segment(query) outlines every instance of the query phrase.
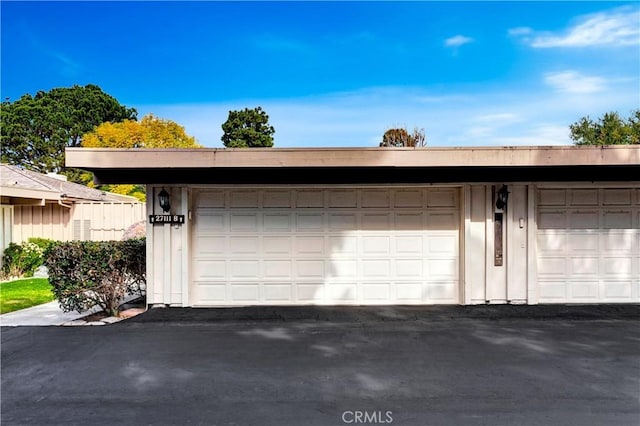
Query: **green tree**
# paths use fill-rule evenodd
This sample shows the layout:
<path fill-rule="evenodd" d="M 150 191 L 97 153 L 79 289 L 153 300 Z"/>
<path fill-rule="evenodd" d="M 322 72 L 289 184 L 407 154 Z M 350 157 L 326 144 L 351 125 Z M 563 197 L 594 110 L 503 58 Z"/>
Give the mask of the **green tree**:
<path fill-rule="evenodd" d="M 127 120 L 115 123 L 107 122 L 101 124 L 91 131 L 82 136 L 82 146 L 92 148 L 100 147 L 111 148 L 201 148 L 194 137 L 188 135 L 183 127 L 172 121 L 159 118 L 150 114 L 143 117 L 141 121 Z M 144 187 L 140 185 L 103 185 L 100 189 L 121 194 L 133 196 L 144 202 L 146 196 Z"/>
<path fill-rule="evenodd" d="M 22 166 L 28 169 L 43 173 L 50 172 L 61 172 L 67 175 L 71 181 L 86 183 L 86 172 L 83 177 L 81 172 L 64 168 L 64 148 L 80 146 L 82 135 L 104 122 L 117 122 L 127 119 L 135 119 L 137 114 L 136 109 L 124 107 L 114 98 L 104 92 L 97 85 L 75 86 L 68 88 L 55 88 L 47 92 L 39 91 L 34 96 L 26 94 L 16 101 L 3 101 L 0 113 L 0 157 L 3 162 Z"/>
<path fill-rule="evenodd" d="M 221 139 L 225 147 L 232 148 L 259 147 L 272 147 L 275 130 L 268 122 L 269 117 L 263 109 L 259 106 L 253 109 L 246 108 L 240 111 L 229 111 L 229 115 L 227 121 L 221 125 L 224 133 Z"/>
<path fill-rule="evenodd" d="M 595 122 L 588 117 L 584 117 L 570 126 L 570 136 L 576 145 L 605 145 L 628 144 L 640 144 L 640 109 L 633 111 L 627 120 L 622 119 L 617 112 L 609 112 Z"/>
<path fill-rule="evenodd" d="M 391 128 L 384 133 L 380 147 L 422 147 L 426 146 L 426 137 L 423 129 L 414 128 L 413 133 L 409 133 L 406 128 Z"/>

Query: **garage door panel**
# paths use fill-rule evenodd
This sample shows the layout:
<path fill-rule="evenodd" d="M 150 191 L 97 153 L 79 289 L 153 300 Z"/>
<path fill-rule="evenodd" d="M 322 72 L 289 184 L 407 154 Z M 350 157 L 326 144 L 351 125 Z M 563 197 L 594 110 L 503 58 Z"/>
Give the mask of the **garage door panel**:
<path fill-rule="evenodd" d="M 569 228 L 574 229 L 599 229 L 599 211 L 591 211 L 575 210 L 569 212 Z"/>
<path fill-rule="evenodd" d="M 225 191 L 206 191 L 202 192 L 198 195 L 196 207 L 199 208 L 208 208 L 206 207 L 215 208 L 225 208 Z"/>
<path fill-rule="evenodd" d="M 569 286 L 570 296 L 572 299 L 579 300 L 586 302 L 595 302 L 599 297 L 599 281 L 591 281 L 585 280 L 583 281 L 578 281 L 570 282 Z"/>
<path fill-rule="evenodd" d="M 362 192 L 362 208 L 389 208 L 391 204 L 391 195 L 390 191 L 384 190 L 366 190 Z"/>
<path fill-rule="evenodd" d="M 371 256 L 390 255 L 391 251 L 391 236 L 364 236 L 361 238 L 362 244 L 362 256 Z"/>
<path fill-rule="evenodd" d="M 425 300 L 432 301 L 436 303 L 456 303 L 454 302 L 457 298 L 457 294 L 456 287 L 452 285 L 448 282 L 430 282 L 424 285 L 424 296 Z"/>
<path fill-rule="evenodd" d="M 399 282 L 395 283 L 396 295 L 396 301 L 399 303 L 420 303 L 424 300 L 423 293 L 423 282 Z"/>
<path fill-rule="evenodd" d="M 449 256 L 454 255 L 458 252 L 458 240 L 457 236 L 453 235 L 432 235 L 427 238 L 427 242 L 428 252 L 430 255 L 441 256 L 445 255 Z"/>
<path fill-rule="evenodd" d="M 196 259 L 194 262 L 194 276 L 196 280 L 226 279 L 226 261 L 222 260 L 202 260 Z"/>
<path fill-rule="evenodd" d="M 211 233 L 219 233 L 225 231 L 225 215 L 211 210 L 206 209 L 202 209 L 197 212 L 195 219 L 195 225 L 197 228 L 200 235 L 205 235 Z"/>
<path fill-rule="evenodd" d="M 538 259 L 538 274 L 543 277 L 556 276 L 563 277 L 567 275 L 566 263 L 566 259 L 563 257 L 542 257 Z"/>
<path fill-rule="evenodd" d="M 601 249 L 606 252 L 616 252 L 620 251 L 625 252 L 632 252 L 634 249 L 633 233 L 629 232 L 624 232 L 608 231 L 601 233 L 600 238 L 602 242 Z"/>
<path fill-rule="evenodd" d="M 413 257 L 417 256 L 422 257 L 423 255 L 423 235 L 395 235 L 395 252 L 397 256 L 408 256 Z"/>
<path fill-rule="evenodd" d="M 539 281 L 540 301 L 544 303 L 545 302 L 557 302 L 564 303 L 567 299 L 567 282 L 563 280 L 564 281 L 552 281 L 541 279 Z"/>
<path fill-rule="evenodd" d="M 270 302 L 289 302 L 293 300 L 292 284 L 284 283 L 285 284 L 277 283 L 265 283 L 263 286 L 264 296 L 264 300 Z"/>
<path fill-rule="evenodd" d="M 328 238 L 329 247 L 328 248 L 329 253 L 328 254 L 332 257 L 352 257 L 357 255 L 358 247 L 358 237 L 355 235 L 330 235 Z"/>
<path fill-rule="evenodd" d="M 242 303 L 258 303 L 260 300 L 260 287 L 258 284 L 250 283 L 243 283 L 241 284 L 233 283 L 230 285 L 231 299 L 233 302 Z"/>
<path fill-rule="evenodd" d="M 395 230 L 400 231 L 420 231 L 424 229 L 424 223 L 423 214 L 420 212 L 413 212 L 409 213 L 395 213 L 394 218 Z"/>
<path fill-rule="evenodd" d="M 268 257 L 290 257 L 292 254 L 292 237 L 286 236 L 281 237 L 277 236 L 264 236 L 263 239 L 263 254 Z"/>
<path fill-rule="evenodd" d="M 428 272 L 427 270 L 428 279 L 437 279 L 448 278 L 453 279 L 457 278 L 458 274 L 457 262 L 453 259 L 443 258 L 445 259 L 428 259 L 427 264 Z"/>
<path fill-rule="evenodd" d="M 632 257 L 604 257 L 604 274 L 608 276 L 630 276 L 632 272 Z"/>
<path fill-rule="evenodd" d="M 254 213 L 231 213 L 229 216 L 230 230 L 237 232 L 239 231 L 244 232 L 258 232 L 258 214 Z"/>
<path fill-rule="evenodd" d="M 427 208 L 442 207 L 455 207 L 457 204 L 457 190 L 453 189 L 441 189 L 439 190 L 431 190 L 427 192 Z"/>
<path fill-rule="evenodd" d="M 396 276 L 404 278 L 420 278 L 424 277 L 424 260 L 420 259 L 399 259 L 395 261 L 396 267 Z"/>
<path fill-rule="evenodd" d="M 290 191 L 272 190 L 265 190 L 263 196 L 263 206 L 266 208 L 290 208 L 292 204 L 291 199 L 292 195 Z"/>
<path fill-rule="evenodd" d="M 257 237 L 233 237 L 229 237 L 229 252 L 233 255 L 249 255 L 254 257 L 254 258 L 258 257 L 260 250 L 259 245 L 259 241 Z"/>
<path fill-rule="evenodd" d="M 586 275 L 597 276 L 599 271 L 599 264 L 600 260 L 599 257 L 572 257 L 569 261 L 570 268 L 569 273 L 573 275 Z M 564 276 L 564 271 L 562 273 Z"/>
<path fill-rule="evenodd" d="M 285 190 L 279 189 L 255 190 L 195 191 L 193 237 L 193 304 L 198 306 L 215 305 L 289 304 L 378 304 L 401 303 L 413 304 L 458 303 L 459 249 L 459 224 L 458 189 L 451 188 L 407 189 L 385 189 Z"/>
<path fill-rule="evenodd" d="M 289 214 L 281 213 L 276 213 L 272 214 L 266 213 L 263 216 L 263 230 L 266 232 L 291 232 L 291 218 Z"/>
<path fill-rule="evenodd" d="M 575 206 L 598 206 L 599 190 L 597 189 L 578 189 L 576 190 L 569 191 L 570 197 L 570 205 Z"/>
<path fill-rule="evenodd" d="M 330 213 L 328 216 L 329 231 L 352 230 L 357 230 L 357 215 L 354 213 Z"/>
<path fill-rule="evenodd" d="M 357 191 L 353 190 L 327 190 L 328 198 L 328 208 L 357 208 Z"/>
<path fill-rule="evenodd" d="M 363 302 L 382 303 L 388 303 L 392 298 L 391 283 L 368 283 L 364 282 L 362 286 L 362 298 Z"/>
<path fill-rule="evenodd" d="M 445 231 L 456 230 L 459 228 L 458 217 L 455 212 L 439 212 L 437 213 L 427 213 L 427 226 L 430 231 L 438 231 L 443 230 Z"/>
<path fill-rule="evenodd" d="M 632 280 L 603 280 L 604 296 L 607 299 L 614 299 L 623 300 L 631 298 L 632 294 Z"/>
<path fill-rule="evenodd" d="M 390 213 L 366 213 L 362 215 L 361 225 L 361 229 L 367 231 L 367 230 L 374 231 L 379 230 L 386 231 L 391 229 L 392 218 Z"/>
<path fill-rule="evenodd" d="M 295 283 L 296 297 L 296 301 L 304 303 L 321 303 L 325 301 L 325 287 L 324 283 Z"/>
<path fill-rule="evenodd" d="M 538 206 L 562 206 L 566 205 L 566 190 L 562 189 L 547 189 L 539 191 L 538 196 Z"/>
<path fill-rule="evenodd" d="M 605 206 L 616 205 L 631 205 L 633 202 L 633 194 L 631 189 L 610 189 L 604 191 L 604 198 L 603 203 Z"/>
<path fill-rule="evenodd" d="M 242 190 L 240 191 L 230 191 L 229 196 L 229 207 L 234 208 L 258 208 L 258 191 L 250 191 Z"/>
<path fill-rule="evenodd" d="M 298 260 L 295 262 L 296 266 L 296 277 L 300 279 L 312 279 L 316 280 L 320 279 L 324 279 L 325 275 L 325 261 L 321 259 L 317 260 Z"/>
<path fill-rule="evenodd" d="M 325 236 L 296 236 L 295 239 L 296 252 L 295 253 L 297 257 L 318 256 L 325 256 Z"/>
<path fill-rule="evenodd" d="M 195 238 L 194 243 L 194 251 L 200 255 L 205 257 L 210 256 L 220 256 L 227 252 L 226 241 L 226 237 L 204 236 L 200 236 Z"/>
<path fill-rule="evenodd" d="M 395 197 L 394 206 L 398 208 L 419 208 L 423 207 L 423 191 L 418 189 L 414 190 L 410 189 L 408 190 L 399 190 L 395 192 Z"/>
<path fill-rule="evenodd" d="M 377 259 L 375 260 L 362 260 L 362 273 L 363 277 L 368 278 L 377 278 L 388 279 L 391 273 L 391 260 Z"/>
<path fill-rule="evenodd" d="M 196 294 L 194 295 L 198 301 L 203 304 L 218 305 L 222 305 L 227 301 L 226 292 L 226 285 L 219 283 L 196 282 L 195 289 Z"/>
<path fill-rule="evenodd" d="M 354 283 L 329 283 L 328 286 L 329 298 L 329 302 L 339 303 L 350 302 L 355 302 L 357 299 L 357 285 Z"/>
<path fill-rule="evenodd" d="M 324 231 L 324 215 L 321 213 L 297 213 L 296 216 L 296 231 Z"/>
<path fill-rule="evenodd" d="M 606 229 L 632 229 L 632 220 L 633 216 L 631 210 L 624 211 L 603 211 L 603 227 Z"/>
<path fill-rule="evenodd" d="M 570 253 L 577 252 L 582 252 L 587 256 L 589 251 L 597 255 L 599 248 L 598 242 L 599 238 L 599 234 L 595 232 L 589 233 L 573 233 L 569 235 L 566 239 L 568 244 L 567 248 Z"/>
<path fill-rule="evenodd" d="M 258 278 L 261 276 L 260 271 L 260 265 L 259 261 L 253 260 L 228 260 L 229 266 L 229 279 L 233 280 L 234 279 Z"/>
<path fill-rule="evenodd" d="M 328 277 L 334 278 L 344 278 L 351 279 L 357 277 L 357 260 L 339 260 L 336 259 L 327 261 L 328 265 L 327 271 Z"/>
<path fill-rule="evenodd" d="M 292 268 L 292 260 L 263 260 L 262 264 L 263 266 L 263 276 L 265 280 L 271 280 L 275 279 L 280 280 L 289 280 L 293 277 Z"/>
<path fill-rule="evenodd" d="M 544 254 L 549 253 L 561 253 L 565 251 L 567 247 L 567 236 L 564 232 L 562 233 L 558 233 L 550 231 L 546 231 L 544 232 L 538 232 L 537 239 L 537 247 L 539 252 Z"/>
<path fill-rule="evenodd" d="M 538 229 L 562 229 L 564 230 L 567 226 L 567 211 L 543 211 L 538 214 L 538 219 L 537 221 Z"/>

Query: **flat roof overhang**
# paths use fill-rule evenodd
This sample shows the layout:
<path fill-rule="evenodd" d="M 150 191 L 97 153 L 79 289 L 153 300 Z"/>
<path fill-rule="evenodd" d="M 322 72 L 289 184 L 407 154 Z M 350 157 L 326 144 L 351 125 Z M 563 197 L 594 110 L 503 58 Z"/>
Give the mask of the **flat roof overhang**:
<path fill-rule="evenodd" d="M 562 146 L 536 147 L 385 148 L 312 148 L 196 149 L 142 149 L 66 148 L 66 166 L 92 171 L 98 184 L 120 184 L 127 183 L 150 184 L 374 184 L 545 181 L 640 181 L 640 146 Z"/>

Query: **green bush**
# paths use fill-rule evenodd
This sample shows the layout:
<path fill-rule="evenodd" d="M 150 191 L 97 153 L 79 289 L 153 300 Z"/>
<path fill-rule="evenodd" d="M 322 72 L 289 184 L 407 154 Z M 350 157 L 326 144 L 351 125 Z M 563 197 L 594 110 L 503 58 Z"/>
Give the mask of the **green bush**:
<path fill-rule="evenodd" d="M 10 276 L 21 276 L 32 277 L 35 269 L 43 264 L 43 254 L 55 241 L 42 238 L 31 238 L 20 244 L 12 243 L 5 249 L 3 257 L 3 274 Z"/>
<path fill-rule="evenodd" d="M 65 312 L 76 310 L 83 311 L 98 306 L 110 315 L 117 315 L 119 305 L 126 294 L 143 294 L 146 282 L 146 248 L 144 239 L 133 239 L 124 241 L 76 241 L 52 244 L 45 254 L 45 264 L 49 270 L 49 281 L 53 288 L 53 292 Z"/>

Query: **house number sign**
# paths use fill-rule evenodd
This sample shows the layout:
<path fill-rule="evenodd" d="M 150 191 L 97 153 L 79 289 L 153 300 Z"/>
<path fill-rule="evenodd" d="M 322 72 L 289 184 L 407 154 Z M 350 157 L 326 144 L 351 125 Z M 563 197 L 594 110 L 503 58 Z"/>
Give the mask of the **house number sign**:
<path fill-rule="evenodd" d="M 185 220 L 185 215 L 173 215 L 168 214 L 164 215 L 149 215 L 149 222 L 152 224 L 158 223 L 163 224 L 184 224 Z"/>

